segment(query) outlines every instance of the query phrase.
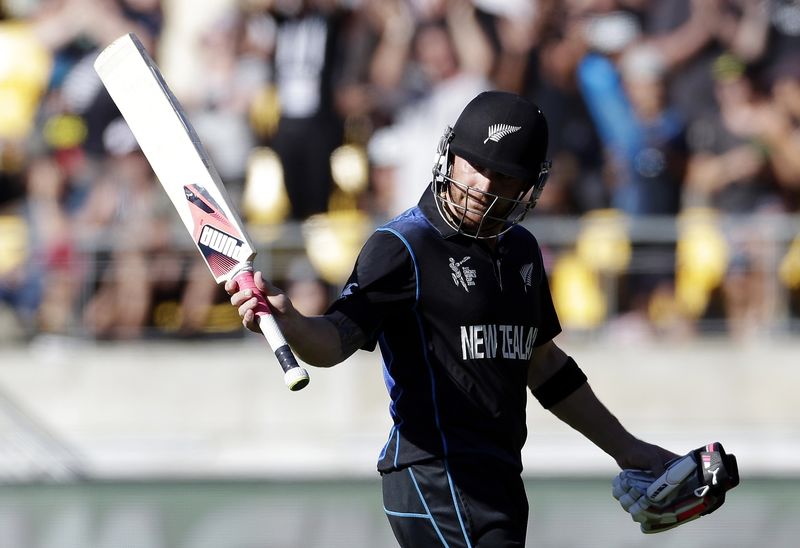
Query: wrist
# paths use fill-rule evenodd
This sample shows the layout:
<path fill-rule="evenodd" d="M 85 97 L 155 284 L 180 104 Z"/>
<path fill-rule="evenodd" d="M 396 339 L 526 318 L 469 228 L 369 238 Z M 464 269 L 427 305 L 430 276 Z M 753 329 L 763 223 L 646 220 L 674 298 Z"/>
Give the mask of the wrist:
<path fill-rule="evenodd" d="M 294 347 L 299 336 L 302 336 L 303 330 L 297 317 L 301 315 L 290 306 L 289 309 L 279 314 L 275 314 L 275 319 L 290 346 Z"/>
<path fill-rule="evenodd" d="M 608 447 L 603 449 L 623 468 L 628 467 L 626 463 L 629 463 L 636 460 L 635 455 L 638 454 L 640 446 L 643 442 L 625 430 L 620 427 L 621 431 L 617 436 L 612 437 Z"/>

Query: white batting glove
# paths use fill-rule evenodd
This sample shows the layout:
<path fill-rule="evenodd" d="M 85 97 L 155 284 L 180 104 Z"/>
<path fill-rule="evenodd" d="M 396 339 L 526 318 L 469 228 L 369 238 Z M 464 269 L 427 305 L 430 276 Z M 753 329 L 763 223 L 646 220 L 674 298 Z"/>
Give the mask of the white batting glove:
<path fill-rule="evenodd" d="M 726 454 L 720 443 L 711 443 L 669 463 L 665 472 L 657 478 L 648 471 L 625 469 L 612 482 L 612 493 L 626 512 L 630 513 L 634 521 L 639 523 L 643 533 L 661 532 L 713 512 L 725 502 L 725 492 L 739 484 L 738 469 L 735 456 Z"/>

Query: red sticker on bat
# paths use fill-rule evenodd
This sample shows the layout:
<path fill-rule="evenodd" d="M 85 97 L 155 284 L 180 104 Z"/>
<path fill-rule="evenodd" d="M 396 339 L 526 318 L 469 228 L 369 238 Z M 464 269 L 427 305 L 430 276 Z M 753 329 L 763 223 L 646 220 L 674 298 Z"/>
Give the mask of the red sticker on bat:
<path fill-rule="evenodd" d="M 200 185 L 188 185 L 183 188 L 187 199 L 193 205 L 190 209 L 194 222 L 193 236 L 211 271 L 216 278 L 229 271 L 241 263 L 241 252 L 244 241 L 235 226 L 226 218 L 213 198 Z"/>

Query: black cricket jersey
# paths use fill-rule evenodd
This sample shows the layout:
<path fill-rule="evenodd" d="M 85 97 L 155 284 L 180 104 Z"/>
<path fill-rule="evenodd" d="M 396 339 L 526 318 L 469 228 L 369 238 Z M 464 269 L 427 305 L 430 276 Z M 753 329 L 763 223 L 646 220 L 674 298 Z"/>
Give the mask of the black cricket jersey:
<path fill-rule="evenodd" d="M 498 237 L 496 249 L 492 251 L 484 242 L 459 234 L 440 217 L 432 192 L 426 191 L 417 205 L 377 229 L 362 248 L 353 271 L 339 298 L 331 306 L 328 312 L 340 311 L 359 325 L 369 339 L 362 349 L 373 350 L 378 343 L 382 351 L 385 382 L 391 399 L 390 411 L 394 424 L 377 466 L 383 472 L 435 458 L 474 454 L 495 457 L 521 470 L 521 450 L 526 438 L 527 369 L 533 348 L 550 340 L 562 331 L 552 301 L 539 246 L 533 235 L 519 225 Z"/>

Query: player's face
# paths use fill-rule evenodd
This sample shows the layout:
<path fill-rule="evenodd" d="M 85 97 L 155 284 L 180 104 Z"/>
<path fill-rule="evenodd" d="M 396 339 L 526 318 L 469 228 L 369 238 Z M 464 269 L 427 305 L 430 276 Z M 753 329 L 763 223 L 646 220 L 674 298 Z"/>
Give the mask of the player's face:
<path fill-rule="evenodd" d="M 471 163 L 455 155 L 452 169 L 451 182 L 448 186 L 450 212 L 463 229 L 470 231 L 479 231 L 483 234 L 492 234 L 500 231 L 511 211 L 517 207 L 523 191 L 529 186 L 526 182 Z"/>

